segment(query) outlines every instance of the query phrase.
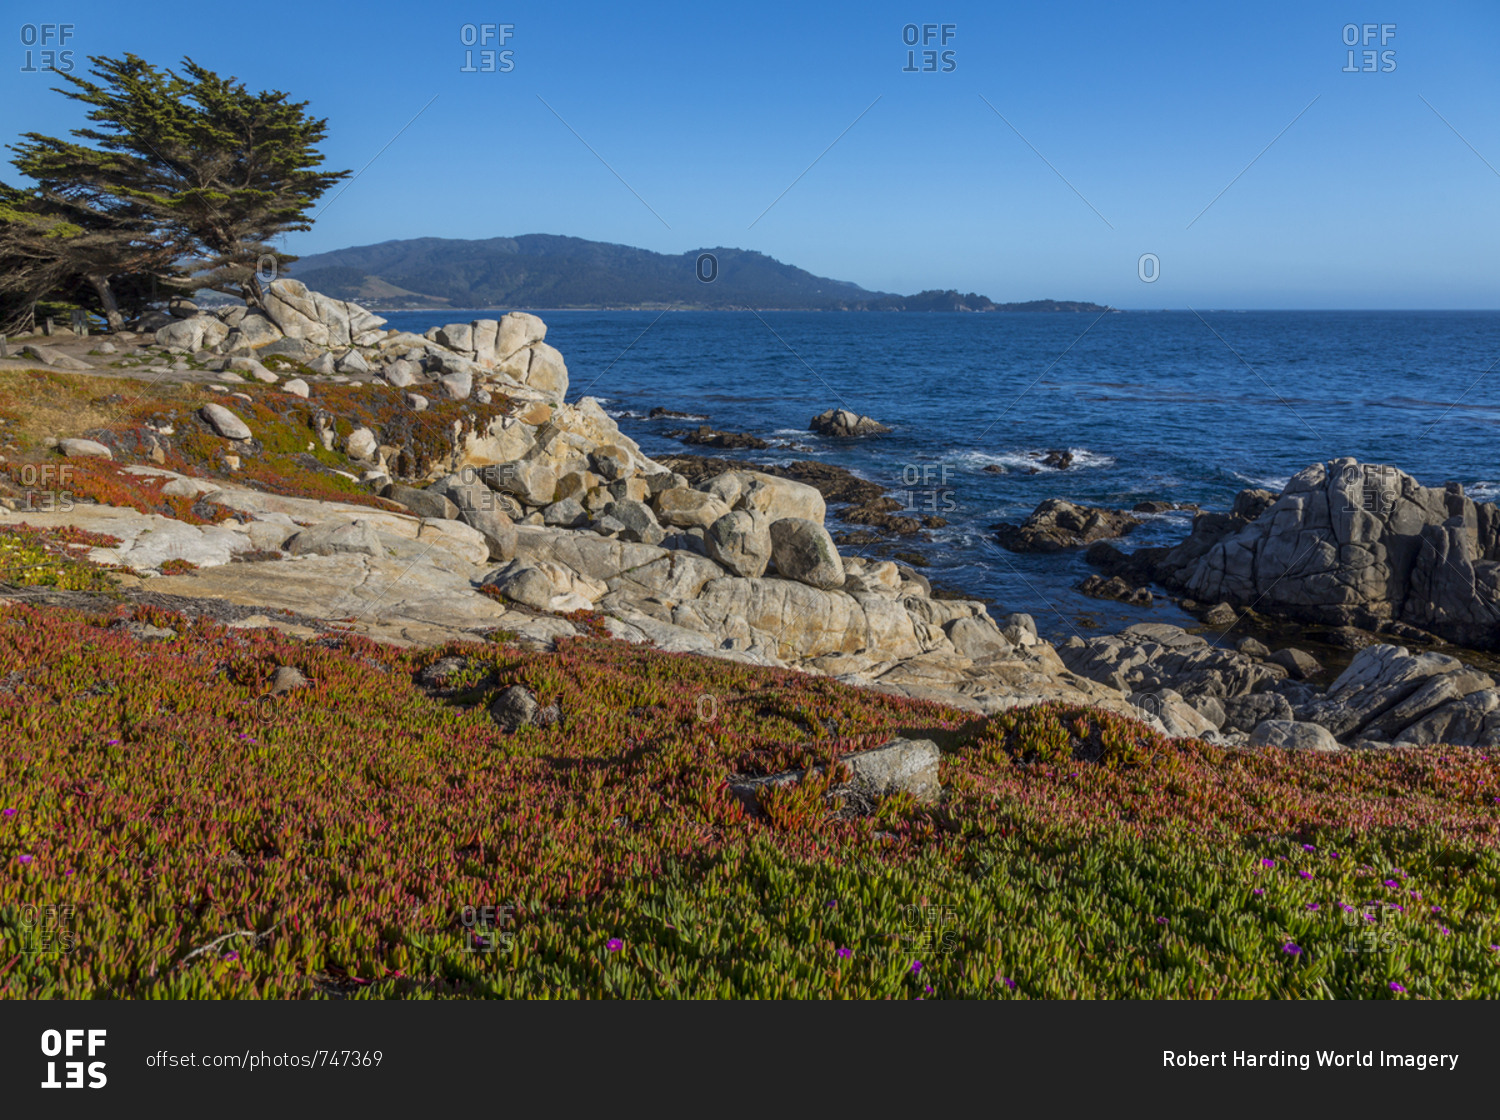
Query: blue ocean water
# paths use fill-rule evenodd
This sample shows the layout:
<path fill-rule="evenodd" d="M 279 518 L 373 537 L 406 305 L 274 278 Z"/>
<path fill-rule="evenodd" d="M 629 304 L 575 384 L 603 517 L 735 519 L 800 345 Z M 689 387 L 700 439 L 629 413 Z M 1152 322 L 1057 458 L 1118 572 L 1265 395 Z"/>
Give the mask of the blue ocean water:
<path fill-rule="evenodd" d="M 1476 499 L 1500 497 L 1500 312 L 1193 312 L 1058 314 L 543 311 L 549 341 L 563 353 L 571 373 L 570 399 L 595 395 L 649 455 L 695 452 L 761 463 L 814 459 L 835 463 L 882 484 L 919 513 L 937 512 L 951 523 L 926 541 L 900 544 L 929 558 L 928 577 L 1033 616 L 1052 639 L 1144 621 L 1190 622 L 1170 603 L 1137 609 L 1084 597 L 1074 587 L 1090 570 L 1079 554 L 1017 555 L 998 548 L 986 526 L 1021 519 L 1048 496 L 1125 509 L 1143 500 L 1183 501 L 1223 510 L 1247 485 L 1279 489 L 1290 476 L 1314 461 L 1345 455 L 1401 467 L 1429 486 L 1459 480 Z M 730 452 L 687 447 L 664 434 L 690 422 L 645 419 L 652 406 L 703 414 L 716 429 L 751 432 L 776 443 L 768 452 Z M 808 433 L 810 418 L 834 405 L 869 415 L 896 429 L 889 435 L 846 442 Z M 1190 513 L 1159 514 L 1127 538 L 1126 547 L 1175 542 L 1189 531 Z M 499 313 L 448 310 L 389 313 L 390 326 L 412 330 Z M 1065 471 L 1042 468 L 1031 455 L 1051 449 L 1072 449 L 1075 464 Z"/>

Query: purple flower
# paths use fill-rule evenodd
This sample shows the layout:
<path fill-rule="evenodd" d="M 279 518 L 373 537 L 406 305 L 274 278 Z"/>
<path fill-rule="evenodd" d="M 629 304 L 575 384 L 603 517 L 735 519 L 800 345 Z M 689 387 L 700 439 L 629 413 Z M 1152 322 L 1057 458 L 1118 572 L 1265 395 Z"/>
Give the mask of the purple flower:
<path fill-rule="evenodd" d="M 33 862 L 33 857 L 30 855 L 21 855 L 17 858 L 22 865 L 28 865 Z"/>
<path fill-rule="evenodd" d="M 1299 876 L 1305 879 L 1311 879 L 1313 876 L 1311 872 L 1304 869 L 1298 872 Z"/>
<path fill-rule="evenodd" d="M 836 956 L 842 959 L 848 959 L 852 957 L 852 950 L 846 947 L 841 947 L 836 950 Z"/>
<path fill-rule="evenodd" d="M 1257 896 L 1261 896 L 1264 894 L 1264 890 L 1260 888 L 1257 888 L 1252 891 L 1253 895 Z"/>
<path fill-rule="evenodd" d="M 922 962 L 914 960 L 911 965 L 910 971 L 914 974 L 919 974 L 923 966 Z"/>
<path fill-rule="evenodd" d="M 1431 905 L 1431 912 L 1434 914 L 1438 914 L 1442 912 L 1441 907 L 1436 905 Z"/>
<path fill-rule="evenodd" d="M 1329 856 L 1335 859 L 1340 858 L 1339 852 L 1335 851 L 1330 851 Z"/>
<path fill-rule="evenodd" d="M 1422 901 L 1422 896 L 1421 892 L 1417 891 L 1411 891 L 1410 893 L 1412 898 L 1418 901 Z"/>
<path fill-rule="evenodd" d="M 929 994 L 933 992 L 933 988 L 929 985 L 924 986 L 924 991 Z"/>
<path fill-rule="evenodd" d="M 1320 905 L 1316 902 L 1313 902 L 1306 904 L 1306 909 L 1313 911 L 1317 911 L 1320 909 Z"/>
<path fill-rule="evenodd" d="M 1355 908 L 1347 903 L 1339 902 L 1338 905 L 1345 913 L 1354 912 Z"/>
<path fill-rule="evenodd" d="M 1276 861 L 1272 858 L 1264 858 L 1260 861 L 1262 867 L 1270 869 L 1276 867 Z"/>
<path fill-rule="evenodd" d="M 1394 880 L 1388 879 L 1384 881 L 1383 885 L 1389 888 L 1395 888 L 1400 885 Z"/>
<path fill-rule="evenodd" d="M 69 869 L 64 873 L 65 877 L 69 877 L 75 874 L 75 869 Z"/>
<path fill-rule="evenodd" d="M 1490 951 L 1500 951 L 1500 945 L 1492 944 L 1488 947 Z"/>
<path fill-rule="evenodd" d="M 607 940 L 605 947 L 609 952 L 617 952 L 623 948 L 623 941 L 618 938 Z"/>
<path fill-rule="evenodd" d="M 837 906 L 837 900 L 829 900 L 827 904 L 827 908 L 833 908 Z"/>
<path fill-rule="evenodd" d="M 1302 847 L 1305 852 L 1312 853 L 1316 851 L 1315 845 L 1310 844 L 1303 844 Z"/>
<path fill-rule="evenodd" d="M 1407 989 L 1395 980 L 1389 982 L 1388 986 L 1391 991 L 1395 993 L 1402 994 L 1406 993 Z"/>
<path fill-rule="evenodd" d="M 1283 946 L 1282 951 L 1287 954 L 1293 956 L 1301 955 L 1302 949 L 1294 943 L 1289 941 Z"/>
<path fill-rule="evenodd" d="M 1167 924 L 1168 920 L 1164 917 L 1159 916 L 1156 919 L 1157 924 Z"/>
<path fill-rule="evenodd" d="M 999 977 L 999 982 L 1005 985 L 1010 990 L 1015 990 L 1017 987 L 1017 982 L 1008 977 Z"/>
<path fill-rule="evenodd" d="M 121 740 L 117 739 L 112 739 L 107 741 L 106 745 L 120 745 Z"/>
<path fill-rule="evenodd" d="M 6 817 L 11 817 L 17 814 L 17 810 L 14 808 L 6 808 L 0 814 Z"/>
<path fill-rule="evenodd" d="M 230 950 L 223 955 L 222 959 L 225 961 L 234 961 L 239 959 L 238 951 Z"/>
<path fill-rule="evenodd" d="M 1451 936 L 1451 930 L 1446 927 L 1440 927 L 1441 933 L 1445 936 Z"/>

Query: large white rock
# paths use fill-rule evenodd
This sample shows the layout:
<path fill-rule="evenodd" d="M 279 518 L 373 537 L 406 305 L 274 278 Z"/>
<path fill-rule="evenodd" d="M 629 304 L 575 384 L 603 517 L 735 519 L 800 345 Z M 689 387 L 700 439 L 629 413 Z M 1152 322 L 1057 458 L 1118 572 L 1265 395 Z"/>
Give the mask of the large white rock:
<path fill-rule="evenodd" d="M 826 504 L 819 490 L 806 484 L 754 471 L 739 470 L 722 473 L 699 488 L 720 498 L 731 508 L 754 510 L 764 515 L 772 522 L 788 518 L 801 518 L 822 524 L 826 516 Z"/>
<path fill-rule="evenodd" d="M 173 322 L 155 332 L 154 338 L 158 345 L 179 347 L 191 351 L 215 348 L 227 338 L 230 328 L 216 316 L 201 314 Z"/>
<path fill-rule="evenodd" d="M 546 343 L 538 342 L 532 348 L 524 383 L 551 398 L 561 402 L 566 395 L 569 383 L 568 371 L 561 353 Z"/>
<path fill-rule="evenodd" d="M 706 529 L 730 512 L 728 507 L 715 496 L 699 491 L 683 489 L 669 489 L 661 491 L 656 495 L 654 503 L 658 517 L 663 524 L 684 528 L 696 527 Z"/>
<path fill-rule="evenodd" d="M 356 337 L 373 331 L 384 324 L 384 320 L 356 304 L 335 300 L 311 290 L 296 280 L 279 279 L 267 286 L 264 295 L 264 309 L 266 314 L 287 337 L 304 340 L 320 346 L 341 348 L 350 346 Z"/>
<path fill-rule="evenodd" d="M 547 327 L 539 317 L 523 312 L 510 312 L 499 321 L 493 349 L 494 360 L 499 363 L 532 344 L 541 342 L 545 339 Z"/>
<path fill-rule="evenodd" d="M 374 432 L 367 428 L 359 427 L 349 434 L 345 443 L 345 452 L 352 459 L 369 459 L 373 457 L 378 446 L 378 442 Z"/>
<path fill-rule="evenodd" d="M 781 576 L 826 590 L 842 587 L 845 581 L 843 564 L 830 535 L 821 523 L 799 518 L 787 518 L 771 522 L 769 531 L 772 544 L 772 562 Z M 682 491 L 667 491 L 666 493 L 686 493 Z"/>

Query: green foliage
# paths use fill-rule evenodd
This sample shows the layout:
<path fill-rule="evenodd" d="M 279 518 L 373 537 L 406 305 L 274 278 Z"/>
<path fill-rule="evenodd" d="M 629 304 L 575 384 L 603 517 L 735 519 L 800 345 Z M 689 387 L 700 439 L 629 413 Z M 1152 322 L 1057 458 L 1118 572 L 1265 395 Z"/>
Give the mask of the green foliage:
<path fill-rule="evenodd" d="M 105 568 L 86 561 L 87 550 L 96 547 L 114 547 L 121 542 L 111 537 L 73 529 L 38 529 L 22 524 L 15 526 L 0 527 L 0 583 L 16 587 L 54 587 L 62 590 L 111 591 L 118 585 Z"/>
<path fill-rule="evenodd" d="M 1158 737 L 1114 716 L 1058 706 L 965 724 L 965 713 L 791 673 L 578 638 L 547 654 L 488 642 L 406 651 L 337 632 L 306 642 L 135 607 L 134 618 L 178 631 L 174 643 L 138 642 L 107 615 L 0 606 L 0 730 L 10 749 L 0 755 L 0 992 L 9 997 L 136 998 L 816 997 L 903 998 L 1393 997 L 1500 996 L 1498 763 L 1474 751 L 1236 752 Z M 869 819 L 830 812 L 815 787 L 769 797 L 770 813 L 750 817 L 725 789 L 730 777 L 832 762 L 898 733 L 932 735 L 944 745 L 945 801 L 934 807 L 891 798 Z M 562 724 L 505 735 L 485 714 L 493 694 L 515 682 L 562 706 Z M 413 677 L 444 655 L 467 659 L 442 693 L 426 693 Z M 277 698 L 266 694 L 275 666 L 296 665 L 312 683 Z M 50 913 L 69 951 L 40 951 L 37 931 Z M 477 911 L 510 906 L 487 930 Z"/>
<path fill-rule="evenodd" d="M 93 234 L 86 259 L 75 260 L 68 275 L 87 275 L 111 312 L 110 277 L 148 274 L 184 290 L 204 286 L 233 291 L 251 282 L 257 258 L 270 251 L 268 243 L 282 232 L 311 229 L 309 210 L 326 191 L 350 173 L 318 171 L 322 158 L 316 146 L 326 135 L 326 121 L 309 117 L 304 102 L 292 102 L 283 91 L 252 92 L 234 78 L 224 78 L 186 58 L 180 74 L 128 53 L 123 58 L 91 57 L 94 81 L 73 74 L 60 74 L 68 86 L 57 91 L 88 107 L 89 127 L 72 130 L 73 141 L 27 131 L 12 163 L 38 185 L 30 195 L 10 190 L 0 201 L 0 258 L 43 220 Z M 197 257 L 204 269 L 187 284 L 179 260 Z"/>

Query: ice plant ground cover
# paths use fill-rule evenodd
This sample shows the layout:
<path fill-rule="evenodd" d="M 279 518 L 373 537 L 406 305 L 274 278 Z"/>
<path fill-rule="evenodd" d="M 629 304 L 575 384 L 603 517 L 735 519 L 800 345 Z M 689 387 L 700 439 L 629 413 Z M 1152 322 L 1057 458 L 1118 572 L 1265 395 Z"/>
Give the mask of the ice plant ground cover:
<path fill-rule="evenodd" d="M 964 713 L 800 675 L 580 638 L 549 654 L 492 642 L 407 651 L 339 632 L 306 641 L 123 604 L 106 614 L 11 604 L 0 608 L 0 993 L 8 997 L 136 998 L 729 997 L 1451 997 L 1500 995 L 1500 762 L 1469 749 L 1320 754 L 1235 751 L 1160 738 L 1140 723 L 1087 710 L 1040 706 L 975 722 Z M 752 816 L 725 790 L 728 777 L 834 763 L 838 754 L 876 745 L 898 730 L 935 738 L 943 749 L 941 805 L 887 799 L 872 817 L 833 813 L 822 782 L 770 793 Z M 503 734 L 487 716 L 488 698 L 515 682 L 562 706 L 562 725 Z M 470 659 L 456 688 L 432 694 L 413 679 L 421 669 L 453 653 Z M 141 641 L 111 622 L 125 616 L 178 631 L 177 639 Z M 311 684 L 271 697 L 275 666 L 296 665 Z"/>

